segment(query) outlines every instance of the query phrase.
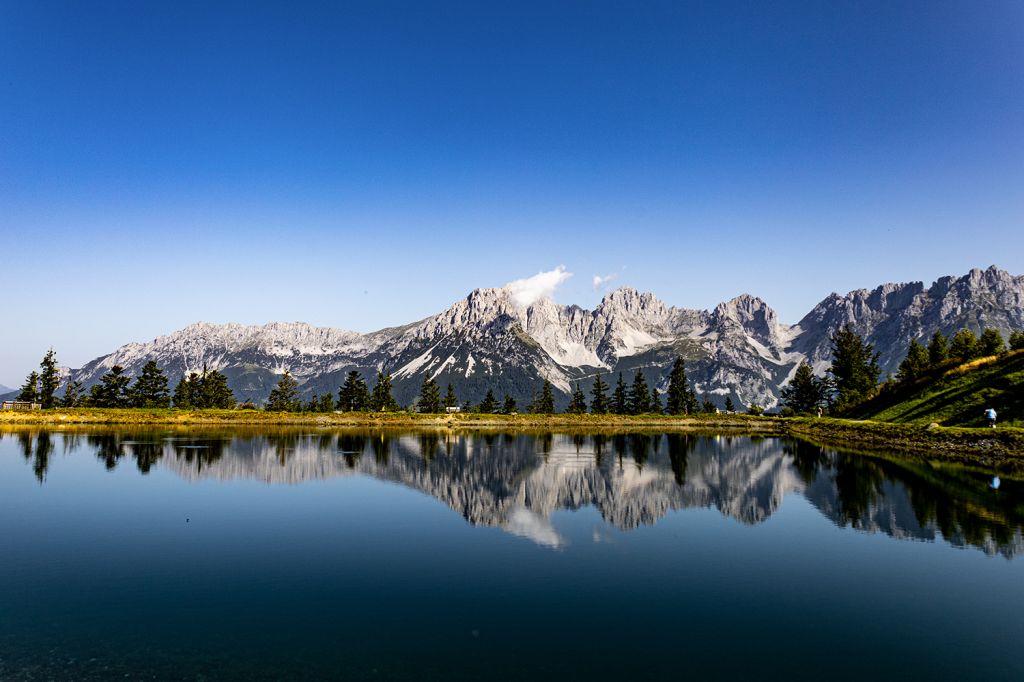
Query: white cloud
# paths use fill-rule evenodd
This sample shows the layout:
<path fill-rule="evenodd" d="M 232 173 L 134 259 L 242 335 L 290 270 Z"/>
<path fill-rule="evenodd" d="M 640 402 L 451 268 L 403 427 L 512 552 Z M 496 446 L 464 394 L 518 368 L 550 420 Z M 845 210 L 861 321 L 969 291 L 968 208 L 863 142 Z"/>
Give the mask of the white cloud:
<path fill-rule="evenodd" d="M 528 306 L 543 298 L 550 297 L 559 286 L 573 275 L 566 271 L 564 265 L 560 265 L 553 270 L 539 273 L 531 277 L 510 282 L 505 286 L 519 305 Z"/>
<path fill-rule="evenodd" d="M 594 275 L 592 279 L 592 284 L 594 291 L 597 291 L 612 281 L 618 278 L 619 273 L 612 273 L 604 276 L 598 275 Z"/>

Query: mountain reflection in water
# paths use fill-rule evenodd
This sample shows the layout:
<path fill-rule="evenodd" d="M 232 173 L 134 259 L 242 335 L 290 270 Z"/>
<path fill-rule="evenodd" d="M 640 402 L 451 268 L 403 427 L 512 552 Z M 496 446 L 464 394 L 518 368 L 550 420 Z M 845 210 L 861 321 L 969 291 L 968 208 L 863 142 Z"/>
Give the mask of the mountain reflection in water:
<path fill-rule="evenodd" d="M 44 483 L 54 452 L 90 451 L 110 471 L 131 460 L 142 475 L 158 467 L 188 480 L 257 480 L 272 484 L 292 484 L 358 474 L 401 484 L 435 497 L 475 525 L 495 526 L 544 546 L 559 548 L 565 541 L 550 521 L 552 512 L 594 506 L 607 522 L 624 531 L 653 523 L 673 510 L 710 507 L 745 524 L 766 521 L 792 492 L 803 496 L 833 523 L 900 539 L 943 540 L 953 546 L 971 547 L 1010 558 L 1024 550 L 1024 484 L 1004 480 L 998 491 L 989 487 L 990 476 L 969 469 L 841 452 L 790 439 L 643 433 L 572 435 L 557 434 L 412 432 L 232 433 L 101 432 L 80 434 L 21 431 L 4 437 L 15 438 L 39 482 Z"/>

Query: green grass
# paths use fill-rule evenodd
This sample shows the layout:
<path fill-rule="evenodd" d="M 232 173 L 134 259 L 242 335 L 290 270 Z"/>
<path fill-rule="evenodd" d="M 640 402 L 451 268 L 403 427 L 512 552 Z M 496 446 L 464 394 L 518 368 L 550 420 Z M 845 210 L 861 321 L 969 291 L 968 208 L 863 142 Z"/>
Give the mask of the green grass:
<path fill-rule="evenodd" d="M 904 424 L 923 424 L 936 423 L 946 426 L 981 427 L 986 423 L 984 415 L 986 408 L 993 407 L 998 413 L 998 426 L 1024 427 L 1024 349 L 1002 355 L 980 359 L 926 376 L 911 385 L 884 392 L 851 411 L 849 417 Z"/>

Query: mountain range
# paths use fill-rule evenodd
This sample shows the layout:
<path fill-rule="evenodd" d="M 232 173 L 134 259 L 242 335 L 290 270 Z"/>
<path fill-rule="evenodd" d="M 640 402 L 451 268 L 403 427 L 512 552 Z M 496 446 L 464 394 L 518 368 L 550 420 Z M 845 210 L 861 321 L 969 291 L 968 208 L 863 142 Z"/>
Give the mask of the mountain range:
<path fill-rule="evenodd" d="M 1004 334 L 1024 327 L 1024 276 L 1014 276 L 993 266 L 957 277 L 943 277 L 926 287 L 923 282 L 895 283 L 828 296 L 794 325 L 784 324 L 766 301 L 747 293 L 705 311 L 668 306 L 653 294 L 622 287 L 606 295 L 593 311 L 544 298 L 524 306 L 509 288 L 477 289 L 440 313 L 423 320 L 366 334 L 293 322 L 250 326 L 200 322 L 145 343 L 130 343 L 69 373 L 88 387 L 116 364 L 136 375 L 147 361 L 154 360 L 166 371 L 173 385 L 186 373 L 207 367 L 224 373 L 238 398 L 258 403 L 265 399 L 285 369 L 299 381 L 302 394 L 336 393 L 348 371 L 359 370 L 372 386 L 378 371 L 392 373 L 395 398 L 405 406 L 413 402 L 424 379 L 453 384 L 460 400 L 480 401 L 489 388 L 500 398 L 507 393 L 524 405 L 547 378 L 556 390 L 556 407 L 564 408 L 577 381 L 587 391 L 598 373 L 612 384 L 620 371 L 629 382 L 636 370 L 643 372 L 648 384 L 666 390 L 668 370 L 677 355 L 686 359 L 688 374 L 696 391 L 722 406 L 728 396 L 738 405 L 776 406 L 781 390 L 800 362 L 807 361 L 821 374 L 830 365 L 830 336 L 848 323 L 880 352 L 883 372 L 895 372 L 911 339 L 926 341 L 936 330 L 950 336 L 958 329 L 996 328 Z"/>

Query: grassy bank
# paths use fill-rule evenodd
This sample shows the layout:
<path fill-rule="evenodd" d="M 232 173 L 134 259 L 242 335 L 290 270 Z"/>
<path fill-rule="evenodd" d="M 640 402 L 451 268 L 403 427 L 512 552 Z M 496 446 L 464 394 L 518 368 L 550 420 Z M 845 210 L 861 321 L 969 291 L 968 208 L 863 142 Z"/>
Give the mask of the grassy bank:
<path fill-rule="evenodd" d="M 793 418 L 786 420 L 785 430 L 788 434 L 806 439 L 822 445 L 855 447 L 859 449 L 899 454 L 914 454 L 940 460 L 968 464 L 1020 474 L 1024 472 L 1024 428 L 969 428 L 929 426 L 824 418 Z"/>
<path fill-rule="evenodd" d="M 568 414 L 544 415 L 449 414 L 389 413 L 290 413 L 249 410 L 104 409 L 98 408 L 80 408 L 39 411 L 22 411 L 0 412 L 0 426 L 7 424 L 56 425 L 246 425 L 336 427 L 427 427 L 460 428 L 494 427 L 501 428 L 629 428 L 642 427 L 695 430 L 724 429 L 756 433 L 781 433 L 782 420 L 741 415 L 699 415 L 684 417 L 651 414 L 635 416 L 616 415 Z"/>
<path fill-rule="evenodd" d="M 0 426 L 84 428 L 106 425 L 121 427 L 205 427 L 258 428 L 271 427 L 395 429 L 431 428 L 465 430 L 558 430 L 568 432 L 598 432 L 623 429 L 771 435 L 791 435 L 829 446 L 843 446 L 898 454 L 908 453 L 991 468 L 1024 472 L 1024 428 L 957 428 L 824 418 L 777 418 L 742 415 L 697 415 L 685 417 L 657 415 L 510 415 L 472 414 L 434 415 L 411 413 L 283 413 L 241 410 L 206 410 L 202 411 L 82 408 L 27 412 L 0 412 Z"/>

